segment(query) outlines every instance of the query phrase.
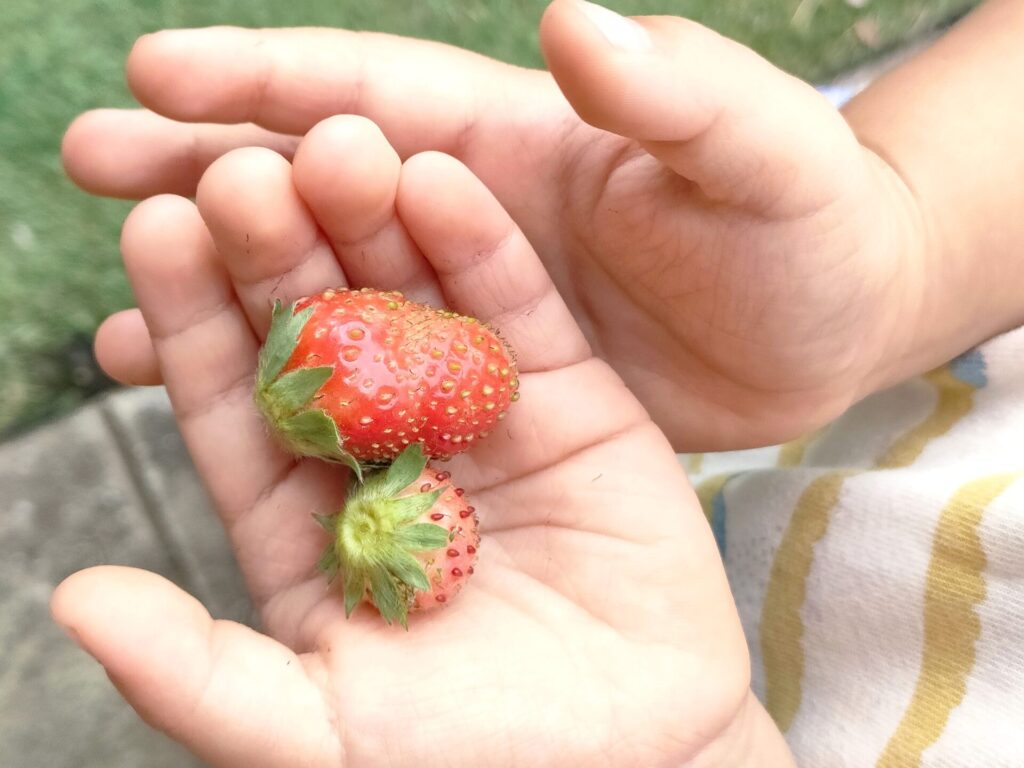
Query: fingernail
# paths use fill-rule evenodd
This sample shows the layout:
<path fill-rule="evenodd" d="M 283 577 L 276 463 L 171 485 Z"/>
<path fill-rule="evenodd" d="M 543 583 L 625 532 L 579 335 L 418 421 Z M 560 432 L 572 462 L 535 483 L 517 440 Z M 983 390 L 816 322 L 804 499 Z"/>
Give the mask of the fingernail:
<path fill-rule="evenodd" d="M 633 52 L 648 50 L 652 47 L 651 40 L 645 28 L 636 22 L 605 7 L 583 0 L 579 0 L 580 8 L 590 21 L 602 34 L 610 44 L 624 51 Z"/>

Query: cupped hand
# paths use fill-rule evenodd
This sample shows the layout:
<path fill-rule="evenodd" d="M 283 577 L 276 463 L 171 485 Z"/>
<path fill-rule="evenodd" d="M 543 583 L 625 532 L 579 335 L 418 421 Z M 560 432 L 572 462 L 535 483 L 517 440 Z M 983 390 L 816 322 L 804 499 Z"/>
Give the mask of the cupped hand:
<path fill-rule="evenodd" d="M 338 117 L 317 126 L 299 147 L 293 165 L 265 148 L 237 149 L 214 163 L 199 181 L 197 201 L 163 195 L 139 204 L 126 223 L 121 248 L 185 441 L 229 533 L 267 634 L 211 618 L 198 602 L 158 576 L 133 569 L 97 568 L 69 577 L 52 599 L 55 618 L 97 659 L 139 714 L 216 766 L 659 766 L 739 764 L 734 758 L 771 727 L 750 692 L 746 646 L 712 535 L 666 438 L 611 368 L 594 355 L 536 254 L 497 201 L 465 167 L 449 156 L 429 152 L 402 162 L 377 128 L 361 117 Z M 497 326 L 519 355 L 521 398 L 496 433 L 447 465 L 481 514 L 483 538 L 475 577 L 449 608 L 411 616 L 409 630 L 386 626 L 372 608 L 362 606 L 346 621 L 343 600 L 313 568 L 326 536 L 310 515 L 340 508 L 347 469 L 313 460 L 296 461 L 275 447 L 251 400 L 257 350 L 272 304 L 351 280 L 407 293 L 481 318 Z M 786 753 L 776 732 L 758 749 Z"/>
<path fill-rule="evenodd" d="M 555 0 L 543 20 L 540 39 L 553 74 L 524 70 L 435 43 L 344 31 L 216 29 L 162 32 L 140 39 L 128 61 L 129 82 L 148 112 L 103 111 L 87 114 L 74 123 L 64 144 L 67 168 L 83 187 L 105 195 L 142 196 L 167 191 L 190 195 L 203 168 L 231 147 L 258 143 L 290 156 L 299 135 L 329 114 L 358 113 L 376 120 L 402 157 L 433 148 L 456 156 L 490 187 L 536 248 L 596 353 L 612 365 L 680 450 L 735 448 L 785 440 L 830 420 L 863 394 L 927 364 L 904 350 L 923 279 L 914 197 L 888 165 L 859 144 L 842 117 L 810 87 L 772 67 L 750 51 L 687 20 L 660 16 L 627 21 L 577 0 Z M 100 352 L 113 376 L 147 382 L 156 376 L 151 348 L 137 315 L 115 317 L 116 341 Z"/>

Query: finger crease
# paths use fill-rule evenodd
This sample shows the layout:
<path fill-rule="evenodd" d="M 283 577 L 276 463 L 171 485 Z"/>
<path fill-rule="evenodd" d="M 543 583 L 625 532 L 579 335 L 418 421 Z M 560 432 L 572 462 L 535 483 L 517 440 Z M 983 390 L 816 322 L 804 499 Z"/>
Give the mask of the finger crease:
<path fill-rule="evenodd" d="M 282 272 L 278 270 L 269 275 L 249 280 L 236 277 L 235 282 L 241 287 L 252 289 L 257 289 L 262 286 L 269 283 L 276 287 L 285 278 L 309 264 L 316 255 L 320 247 L 330 248 L 329 244 L 318 233 L 313 236 L 313 242 L 304 248 L 298 261 Z M 268 263 L 278 264 L 274 259 L 268 259 Z M 274 291 L 270 291 L 272 297 Z"/>
<path fill-rule="evenodd" d="M 254 43 L 254 47 L 257 51 L 256 60 L 261 62 L 254 76 L 253 87 L 246 121 L 262 125 L 261 117 L 266 108 L 269 93 L 272 88 L 275 77 L 275 64 L 273 56 L 269 53 L 271 46 L 266 36 L 260 33 Z"/>
<path fill-rule="evenodd" d="M 206 309 L 191 315 L 187 325 L 168 332 L 151 331 L 154 344 L 163 344 L 174 341 L 185 333 L 216 319 L 222 314 L 231 312 L 236 305 L 233 296 L 221 300 L 216 304 Z"/>
<path fill-rule="evenodd" d="M 503 324 L 503 319 L 516 320 L 520 321 L 528 319 L 546 299 L 555 293 L 553 285 L 549 283 L 543 290 L 527 299 L 521 301 L 509 309 L 503 309 L 497 314 L 491 316 L 488 320 L 488 324 L 500 328 Z"/>
<path fill-rule="evenodd" d="M 332 244 L 335 250 L 346 250 L 353 251 L 372 244 L 376 239 L 390 227 L 396 225 L 401 226 L 396 216 L 392 213 L 388 213 L 384 221 L 367 234 L 356 238 L 350 239 L 335 237 L 330 238 Z"/>
<path fill-rule="evenodd" d="M 471 108 L 467 108 L 465 112 L 461 126 L 453 138 L 449 154 L 455 157 L 463 160 L 468 157 L 471 140 L 478 127 L 479 119 L 478 114 Z M 469 103 L 478 103 L 479 99 L 474 99 Z"/>
<path fill-rule="evenodd" d="M 461 261 L 449 268 L 434 266 L 440 277 L 457 277 L 485 264 L 498 253 L 509 246 L 518 231 L 514 224 L 510 222 L 504 234 L 490 245 L 476 250 L 469 261 Z"/>
<path fill-rule="evenodd" d="M 248 399 L 255 374 L 251 371 L 247 370 L 244 374 L 233 381 L 214 395 L 210 397 L 199 400 L 197 405 L 184 407 L 179 411 L 179 420 L 183 422 L 191 422 L 202 418 L 244 392 L 246 399 Z"/>
<path fill-rule="evenodd" d="M 363 105 L 367 82 L 367 61 L 369 56 L 365 39 L 365 33 L 357 33 L 355 39 L 359 41 L 358 45 L 359 49 L 354 57 L 355 69 L 353 76 L 348 88 L 339 89 L 339 93 L 347 92 L 347 95 L 339 99 L 334 114 L 366 114 Z"/>
<path fill-rule="evenodd" d="M 251 509 L 255 509 L 270 499 L 280 486 L 289 481 L 293 474 L 301 464 L 299 461 L 291 460 L 267 482 L 263 485 L 252 501 L 248 506 Z M 231 528 L 233 528 L 239 518 L 235 518 Z"/>

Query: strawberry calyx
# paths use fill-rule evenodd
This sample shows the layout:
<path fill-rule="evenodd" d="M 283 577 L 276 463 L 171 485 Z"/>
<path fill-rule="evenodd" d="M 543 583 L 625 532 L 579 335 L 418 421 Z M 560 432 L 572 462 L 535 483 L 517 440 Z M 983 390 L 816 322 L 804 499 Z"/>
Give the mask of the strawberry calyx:
<path fill-rule="evenodd" d="M 410 489 L 428 463 L 421 444 L 411 444 L 389 467 L 371 473 L 351 490 L 341 513 L 333 517 L 315 516 L 317 520 L 333 536 L 316 566 L 332 581 L 340 575 L 343 581 L 346 618 L 367 593 L 387 623 L 397 622 L 407 629 L 407 615 L 416 591 L 430 590 L 430 585 L 423 566 L 413 553 L 438 549 L 449 544 L 449 531 L 439 525 L 417 522 L 438 500 L 445 487 L 427 491 Z"/>
<path fill-rule="evenodd" d="M 297 347 L 300 335 L 314 311 L 314 307 L 308 307 L 300 312 L 295 312 L 295 303 L 286 309 L 277 299 L 273 307 L 271 327 L 259 355 L 256 387 L 254 396 L 255 402 L 286 448 L 295 454 L 316 457 L 345 464 L 361 479 L 363 470 L 359 463 L 344 447 L 344 441 L 335 423 L 325 410 L 314 407 L 316 394 L 333 374 L 335 368 L 331 365 L 295 369 L 282 375 L 282 371 Z"/>

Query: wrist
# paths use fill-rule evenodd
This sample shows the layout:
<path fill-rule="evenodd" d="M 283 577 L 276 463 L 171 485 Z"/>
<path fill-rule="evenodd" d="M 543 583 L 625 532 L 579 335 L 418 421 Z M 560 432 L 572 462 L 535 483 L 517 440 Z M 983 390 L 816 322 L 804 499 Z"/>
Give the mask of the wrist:
<path fill-rule="evenodd" d="M 877 230 L 876 257 L 887 275 L 885 309 L 879 323 L 877 351 L 866 367 L 856 387 L 855 401 L 927 370 L 942 361 L 942 340 L 945 333 L 931 316 L 939 294 L 944 288 L 945 280 L 941 270 L 934 268 L 936 260 L 934 242 L 923 206 L 918 196 L 899 170 L 876 149 L 865 146 L 864 151 L 876 180 Z"/>
<path fill-rule="evenodd" d="M 745 701 L 728 727 L 694 758 L 685 764 L 684 768 L 795 768 L 796 764 L 782 734 L 753 692 L 748 691 Z"/>
<path fill-rule="evenodd" d="M 1020 70 L 1021 54 L 1019 31 L 1024 15 L 1023 0 L 997 0 L 985 3 L 928 49 L 878 79 L 844 108 L 843 114 L 862 144 L 884 158 L 911 196 L 919 234 L 919 287 L 907 319 L 907 343 L 900 359 L 876 376 L 876 388 L 940 365 L 989 337 L 1024 323 L 1024 260 L 1020 256 L 1024 233 L 1020 179 L 1024 168 L 1024 154 L 1016 150 L 1023 122 L 1020 113 L 1008 108 L 1019 88 L 1019 81 L 1005 74 Z"/>

